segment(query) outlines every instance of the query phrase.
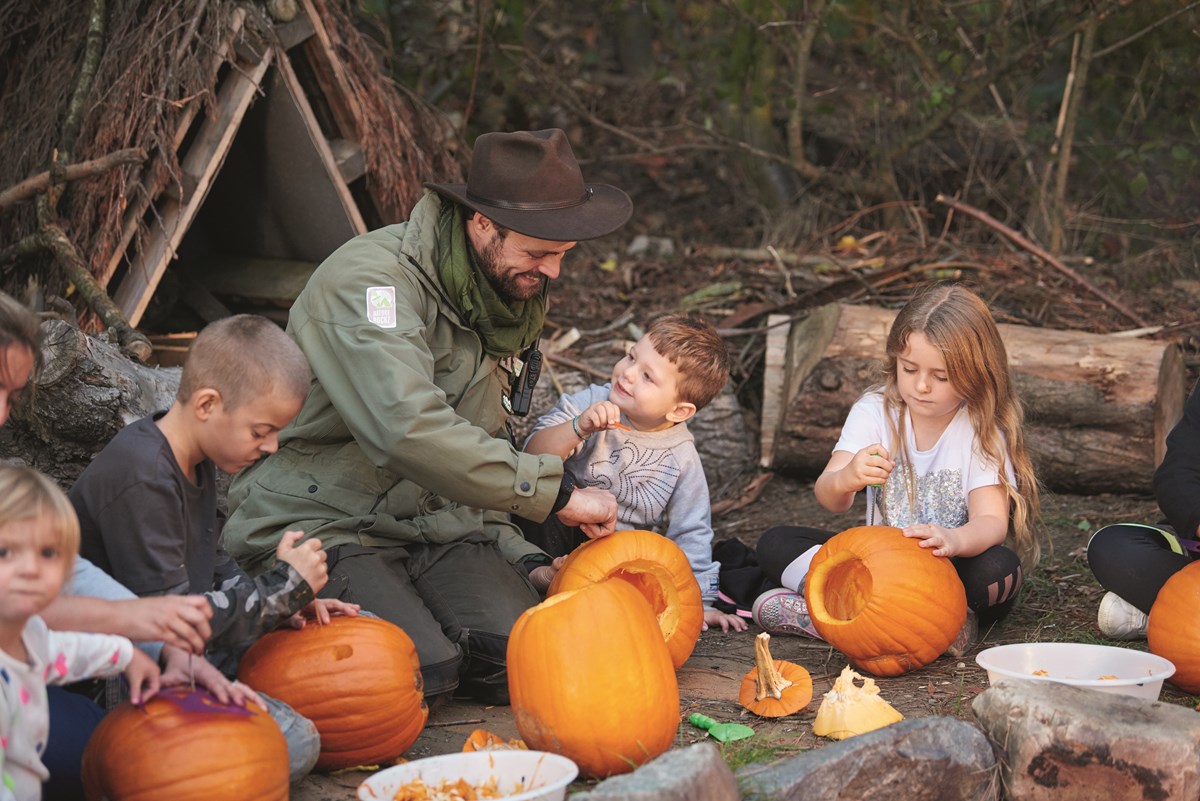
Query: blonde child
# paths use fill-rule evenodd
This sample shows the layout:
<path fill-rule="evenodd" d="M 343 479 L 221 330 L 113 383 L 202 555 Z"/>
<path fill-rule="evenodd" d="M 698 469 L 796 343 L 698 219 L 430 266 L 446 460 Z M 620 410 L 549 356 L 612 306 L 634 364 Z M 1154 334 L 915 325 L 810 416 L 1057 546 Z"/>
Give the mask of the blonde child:
<path fill-rule="evenodd" d="M 919 292 L 897 315 L 887 339 L 883 385 L 867 392 L 852 407 L 830 460 L 814 486 L 817 499 L 828 511 L 849 511 L 858 492 L 866 490 L 867 524 L 896 526 L 936 556 L 951 559 L 966 590 L 969 610 L 967 624 L 947 653 L 960 657 L 974 642 L 979 622 L 991 623 L 1008 614 L 1022 583 L 1022 563 L 1033 566 L 1040 555 L 1034 528 L 1039 512 L 1039 492 L 1022 433 L 1023 412 L 1011 382 L 1005 348 L 986 304 L 974 293 L 957 285 L 934 285 Z M 834 533 L 801 527 L 777 527 L 764 532 L 756 549 L 766 576 L 783 586 L 760 595 L 753 607 L 754 620 L 768 632 L 815 635 L 802 594 L 804 578 L 815 553 Z M 1010 534 L 1016 553 L 1004 544 Z"/>
<path fill-rule="evenodd" d="M 79 525 L 69 500 L 52 481 L 28 467 L 0 467 L 0 779 L 0 800 L 39 800 L 48 772 L 41 759 L 50 728 L 46 684 L 64 684 L 87 678 L 115 676 L 124 673 L 129 682 L 133 703 L 141 703 L 153 696 L 159 688 L 159 670 L 151 658 L 135 648 L 127 638 L 113 635 L 50 631 L 38 614 L 56 597 L 70 574 L 79 544 Z"/>
<path fill-rule="evenodd" d="M 538 420 L 525 446 L 525 452 L 555 454 L 564 459 L 564 469 L 577 486 L 597 487 L 611 491 L 618 500 L 618 529 L 657 530 L 679 545 L 690 561 L 705 604 L 705 625 L 740 631 L 748 627 L 743 619 L 712 608 L 718 593 L 719 563 L 712 559 L 713 536 L 709 495 L 703 467 L 686 422 L 713 399 L 729 381 L 730 359 L 723 341 L 712 326 L 698 319 L 674 314 L 655 318 L 641 338 L 613 368 L 611 381 L 561 398 L 555 408 Z M 585 540 L 577 529 L 563 529 L 552 515 L 544 525 L 518 520 L 528 538 L 552 556 L 560 557 Z M 534 569 L 529 577 L 544 589 L 561 561 Z"/>

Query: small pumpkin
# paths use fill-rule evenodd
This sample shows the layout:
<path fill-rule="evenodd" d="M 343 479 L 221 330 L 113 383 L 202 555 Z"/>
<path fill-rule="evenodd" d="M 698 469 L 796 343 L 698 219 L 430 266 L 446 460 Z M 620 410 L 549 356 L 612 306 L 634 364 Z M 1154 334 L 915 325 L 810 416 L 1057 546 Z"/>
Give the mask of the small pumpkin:
<path fill-rule="evenodd" d="M 847 666 L 836 679 L 831 690 L 825 694 L 813 724 L 813 734 L 839 740 L 887 726 L 903 719 L 903 715 L 880 696 L 874 679 L 860 675 Z M 855 680 L 862 680 L 862 687 L 855 684 Z"/>
<path fill-rule="evenodd" d="M 652 608 L 676 669 L 684 664 L 694 648 L 703 626 L 704 612 L 700 591 L 687 557 L 674 542 L 662 535 L 642 530 L 624 530 L 584 543 L 569 554 L 551 584 L 547 595 L 575 589 L 613 577 L 620 578 L 638 589 Z"/>
<path fill-rule="evenodd" d="M 740 687 L 739 700 L 743 707 L 761 717 L 780 717 L 794 713 L 807 706 L 813 696 L 812 678 L 805 668 L 790 662 L 772 659 L 769 649 L 770 634 L 762 632 L 755 638 L 755 666 L 745 676 Z"/>
<path fill-rule="evenodd" d="M 378 618 L 334 616 L 326 626 L 310 623 L 301 629 L 280 629 L 264 635 L 243 655 L 238 678 L 256 690 L 287 703 L 314 723 L 321 738 L 321 752 L 315 769 L 330 770 L 385 763 L 399 758 L 420 735 L 428 715 L 417 653 L 411 639 L 398 626 Z"/>
<path fill-rule="evenodd" d="M 1195 619 L 1197 606 L 1200 602 L 1200 561 L 1185 567 L 1170 577 L 1159 591 L 1151 608 L 1147 628 L 1147 644 L 1152 653 L 1167 659 L 1175 665 L 1175 671 L 1168 681 L 1188 693 L 1200 693 L 1200 639 Z"/>
<path fill-rule="evenodd" d="M 289 788 L 289 765 L 286 740 L 275 721 L 254 703 L 244 707 L 222 703 L 206 691 L 175 687 L 164 689 L 139 708 L 127 702 L 108 713 L 91 736 L 83 757 L 82 775 L 87 801 L 211 801 L 215 799 L 253 799 L 265 801 L 287 801 Z"/>
<path fill-rule="evenodd" d="M 628 772 L 665 751 L 675 739 L 680 719 L 678 686 L 669 655 L 650 605 L 633 585 L 618 579 L 612 579 L 561 592 L 523 613 L 511 630 L 507 650 L 508 680 L 513 714 L 520 734 L 530 748 L 554 752 L 573 759 L 584 773 L 598 778 Z"/>
<path fill-rule="evenodd" d="M 897 527 L 865 526 L 846 530 L 829 539 L 815 554 L 806 578 L 804 592 L 811 620 L 820 636 L 843 653 L 860 669 L 879 676 L 896 676 L 928 664 L 941 655 L 954 640 L 965 621 L 967 609 L 965 591 L 950 560 L 936 556 L 919 546 L 917 539 L 905 537 Z"/>

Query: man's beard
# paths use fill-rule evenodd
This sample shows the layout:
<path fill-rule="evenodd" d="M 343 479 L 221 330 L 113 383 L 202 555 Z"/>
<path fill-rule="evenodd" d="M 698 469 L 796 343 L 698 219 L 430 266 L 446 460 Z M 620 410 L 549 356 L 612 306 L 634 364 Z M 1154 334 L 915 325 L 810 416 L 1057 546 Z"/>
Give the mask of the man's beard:
<path fill-rule="evenodd" d="M 541 292 L 541 282 L 528 287 L 518 280 L 519 275 L 512 273 L 505 273 L 501 258 L 505 240 L 502 236 L 495 235 L 482 250 L 477 253 L 478 260 L 483 273 L 497 294 L 508 304 L 528 300 Z"/>

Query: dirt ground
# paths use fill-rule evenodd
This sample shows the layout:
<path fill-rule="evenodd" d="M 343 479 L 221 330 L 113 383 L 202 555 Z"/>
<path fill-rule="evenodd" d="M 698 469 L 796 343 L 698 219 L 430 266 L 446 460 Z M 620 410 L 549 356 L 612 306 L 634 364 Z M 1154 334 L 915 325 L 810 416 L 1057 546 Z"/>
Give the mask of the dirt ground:
<path fill-rule="evenodd" d="M 1084 550 L 1088 537 L 1098 526 L 1117 521 L 1153 522 L 1159 518 L 1153 498 L 1120 495 L 1078 496 L 1044 495 L 1044 515 L 1048 536 L 1040 566 L 1029 574 L 1019 604 L 1009 618 L 981 635 L 978 645 L 962 660 L 945 657 L 901 677 L 876 678 L 882 696 L 908 718 L 941 714 L 970 720 L 970 701 L 988 686 L 987 674 L 973 660 L 982 648 L 1014 642 L 1059 641 L 1108 643 L 1143 649 L 1145 642 L 1110 643 L 1099 634 L 1094 615 L 1102 592 L 1084 563 Z M 756 729 L 756 737 L 722 747 L 731 764 L 774 759 L 793 753 L 823 747 L 831 742 L 811 733 L 818 702 L 847 662 L 827 644 L 796 637 L 776 636 L 770 641 L 774 657 L 802 664 L 813 675 L 814 700 L 797 715 L 773 721 L 759 719 L 742 710 L 736 699 L 741 679 L 753 664 L 753 635 L 759 631 L 753 624 L 746 633 L 703 632 L 690 660 L 678 671 L 682 720 L 697 710 L 722 722 L 741 722 Z M 737 537 L 751 545 L 765 528 L 781 523 L 802 522 L 835 529 L 855 524 L 857 517 L 830 515 L 814 501 L 810 483 L 776 475 L 753 504 L 714 520 L 718 538 Z M 454 701 L 436 711 L 406 757 L 410 759 L 458 751 L 472 729 L 483 727 L 507 738 L 519 736 L 509 707 L 486 707 L 464 701 Z M 354 789 L 370 772 L 354 771 L 335 775 L 310 777 L 291 796 L 296 801 L 331 801 L 355 798 Z M 703 739 L 706 733 L 682 722 L 677 743 L 682 747 Z M 1165 685 L 1162 699 L 1193 707 L 1196 700 Z M 574 789 L 584 789 L 588 784 L 579 781 Z"/>

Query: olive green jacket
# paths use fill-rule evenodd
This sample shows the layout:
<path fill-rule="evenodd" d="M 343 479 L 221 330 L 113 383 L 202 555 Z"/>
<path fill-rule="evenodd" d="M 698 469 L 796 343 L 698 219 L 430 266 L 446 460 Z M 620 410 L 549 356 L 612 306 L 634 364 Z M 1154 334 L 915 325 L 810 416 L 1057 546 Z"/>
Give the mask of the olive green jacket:
<path fill-rule="evenodd" d="M 236 476 L 229 490 L 230 515 L 224 527 L 225 548 L 250 572 L 267 568 L 283 531 L 297 529 L 320 538 L 324 547 L 345 544 L 384 547 L 409 543 L 496 542 L 511 564 L 541 554 L 507 518 L 510 513 L 540 522 L 548 516 L 559 490 L 563 466 L 558 456 L 522 454 L 504 438 L 506 414 L 501 404 L 509 375 L 483 352 L 479 337 L 449 307 L 433 264 L 440 197 L 430 192 L 416 205 L 408 222 L 385 227 L 349 240 L 320 265 L 292 307 L 287 330 L 307 355 L 313 374 L 312 386 L 296 419 L 281 433 L 279 450 Z"/>

